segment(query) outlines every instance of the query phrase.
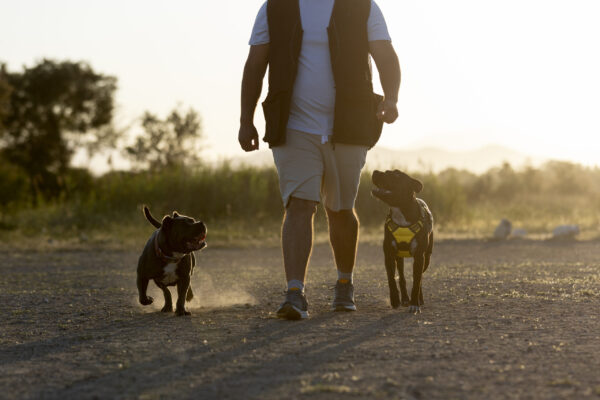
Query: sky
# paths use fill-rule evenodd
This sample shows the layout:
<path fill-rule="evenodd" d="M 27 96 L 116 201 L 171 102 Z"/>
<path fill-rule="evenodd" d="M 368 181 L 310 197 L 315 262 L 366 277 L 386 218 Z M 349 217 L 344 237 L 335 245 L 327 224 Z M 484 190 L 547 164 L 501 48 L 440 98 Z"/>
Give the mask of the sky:
<path fill-rule="evenodd" d="M 600 56 L 598 49 L 600 4 L 597 0 L 515 0 L 493 1 L 471 0 L 375 0 L 383 11 L 402 69 L 398 122 L 385 126 L 380 145 L 403 150 L 431 147 L 460 151 L 491 145 L 501 145 L 532 156 L 568 160 L 590 165 L 600 165 Z M 115 121 L 118 126 L 134 125 L 145 109 L 164 116 L 175 107 L 193 108 L 201 113 L 206 138 L 204 155 L 213 159 L 238 157 L 243 154 L 237 143 L 241 76 L 248 49 L 248 41 L 256 14 L 264 0 L 180 0 L 171 2 L 151 0 L 104 1 L 60 0 L 0 0 L 0 60 L 14 71 L 43 58 L 89 61 L 95 71 L 118 77 Z M 254 121 L 262 137 L 264 119 L 259 105 Z M 376 89 L 382 92 L 376 78 Z"/>

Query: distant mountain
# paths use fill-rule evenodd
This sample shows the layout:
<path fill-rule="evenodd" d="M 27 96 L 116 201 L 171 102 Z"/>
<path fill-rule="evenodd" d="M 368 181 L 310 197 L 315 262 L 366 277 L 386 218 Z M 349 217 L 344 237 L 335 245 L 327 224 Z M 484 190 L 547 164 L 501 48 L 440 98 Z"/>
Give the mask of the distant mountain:
<path fill-rule="evenodd" d="M 507 162 L 513 166 L 518 167 L 528 164 L 537 165 L 542 163 L 544 159 L 523 154 L 512 149 L 496 145 L 489 145 L 478 149 L 465 151 L 450 151 L 432 147 L 410 150 L 398 150 L 386 148 L 373 148 L 368 157 L 368 167 L 373 168 L 389 168 L 393 166 L 410 170 L 430 170 L 437 172 L 449 168 L 465 169 L 477 173 L 485 172 L 490 168 L 495 167 Z"/>
<path fill-rule="evenodd" d="M 489 145 L 478 149 L 465 151 L 449 151 L 434 147 L 424 147 L 419 149 L 399 150 L 382 147 L 377 147 L 368 152 L 367 169 L 384 169 L 397 168 L 412 171 L 418 170 L 438 172 L 450 167 L 469 170 L 476 173 L 484 172 L 493 167 L 499 166 L 506 162 L 517 168 L 526 164 L 537 166 L 546 160 L 542 158 L 526 155 L 512 149 L 496 145 Z M 245 155 L 231 160 L 233 166 L 245 165 L 258 166 L 273 165 L 272 153 L 268 150 L 261 151 Z"/>

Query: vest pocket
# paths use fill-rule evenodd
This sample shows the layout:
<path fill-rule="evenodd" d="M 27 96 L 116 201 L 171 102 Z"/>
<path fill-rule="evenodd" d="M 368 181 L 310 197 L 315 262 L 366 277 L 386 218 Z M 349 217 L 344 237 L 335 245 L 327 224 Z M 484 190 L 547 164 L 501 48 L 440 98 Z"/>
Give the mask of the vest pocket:
<path fill-rule="evenodd" d="M 377 108 L 383 97 L 370 91 L 366 92 L 357 90 L 347 91 L 341 90 L 338 86 L 336 96 L 334 128 L 334 141 L 347 144 L 368 146 L 370 148 L 374 146 L 381 135 L 383 122 L 377 118 L 376 114 Z"/>
<path fill-rule="evenodd" d="M 378 94 L 373 92 L 372 95 L 373 106 L 372 111 L 373 109 L 372 116 L 372 138 L 371 136 L 372 143 L 369 147 L 373 147 L 378 141 L 381 135 L 383 126 L 383 121 L 377 118 L 376 112 L 379 106 L 385 98 Z"/>
<path fill-rule="evenodd" d="M 285 91 L 281 91 L 277 92 L 269 92 L 262 104 L 266 125 L 264 141 L 268 143 L 272 146 L 283 143 L 285 139 L 285 131 L 287 123 L 287 119 L 284 115 L 284 105 L 287 92 Z"/>

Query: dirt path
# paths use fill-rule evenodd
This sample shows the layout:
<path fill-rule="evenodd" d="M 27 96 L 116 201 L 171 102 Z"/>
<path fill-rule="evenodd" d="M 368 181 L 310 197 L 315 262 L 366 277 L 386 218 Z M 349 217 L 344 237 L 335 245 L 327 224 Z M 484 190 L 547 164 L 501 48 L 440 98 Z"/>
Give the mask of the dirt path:
<path fill-rule="evenodd" d="M 438 243 L 432 265 L 424 278 L 425 310 L 417 317 L 389 307 L 380 245 L 363 244 L 360 248 L 356 284 L 358 313 L 334 314 L 329 309 L 335 275 L 329 248 L 319 245 L 312 256 L 308 285 L 311 319 L 300 322 L 279 321 L 272 314 L 282 298 L 283 278 L 279 249 L 208 249 L 201 254 L 193 283 L 198 298 L 191 304 L 192 317 L 180 318 L 158 312 L 163 300 L 161 294 L 151 283 L 155 304 L 145 308 L 136 303 L 135 268 L 138 253 L 106 251 L 0 252 L 0 398 L 101 398 L 203 398 L 317 399 L 356 398 L 428 399 L 525 399 L 600 398 L 600 242 L 566 244 L 526 241 L 491 244 L 477 241 L 447 241 Z"/>

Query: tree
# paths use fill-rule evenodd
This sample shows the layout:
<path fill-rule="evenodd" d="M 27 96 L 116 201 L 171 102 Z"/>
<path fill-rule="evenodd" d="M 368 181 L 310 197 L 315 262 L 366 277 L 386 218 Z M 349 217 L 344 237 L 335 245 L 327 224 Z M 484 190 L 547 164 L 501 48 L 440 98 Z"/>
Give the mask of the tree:
<path fill-rule="evenodd" d="M 9 110 L 10 99 L 12 88 L 8 83 L 9 82 L 5 79 L 6 73 L 6 68 L 4 64 L 0 64 L 0 132 L 2 132 L 3 128 L 2 122 L 8 114 Z"/>
<path fill-rule="evenodd" d="M 143 115 L 141 125 L 144 133 L 137 137 L 133 145 L 126 148 L 126 154 L 138 168 L 148 168 L 152 170 L 159 170 L 165 168 L 190 165 L 198 161 L 199 143 L 202 137 L 201 120 L 197 112 L 191 109 L 185 114 L 175 108 L 164 121 L 153 114 L 147 112 Z"/>
<path fill-rule="evenodd" d="M 30 187 L 34 199 L 41 195 L 52 197 L 58 195 L 61 189 L 61 176 L 67 171 L 76 143 L 76 138 L 107 127 L 112 119 L 114 93 L 116 89 L 116 78 L 96 73 L 86 62 L 59 62 L 45 59 L 30 68 L 25 67 L 22 73 L 10 73 L 3 67 L 0 71 L 0 80 L 8 84 L 12 89 L 9 102 L 8 110 L 2 118 L 0 129 L 0 148 L 5 157 L 11 162 L 21 167 L 28 174 Z M 0 100 L 2 90 L 0 85 Z"/>

